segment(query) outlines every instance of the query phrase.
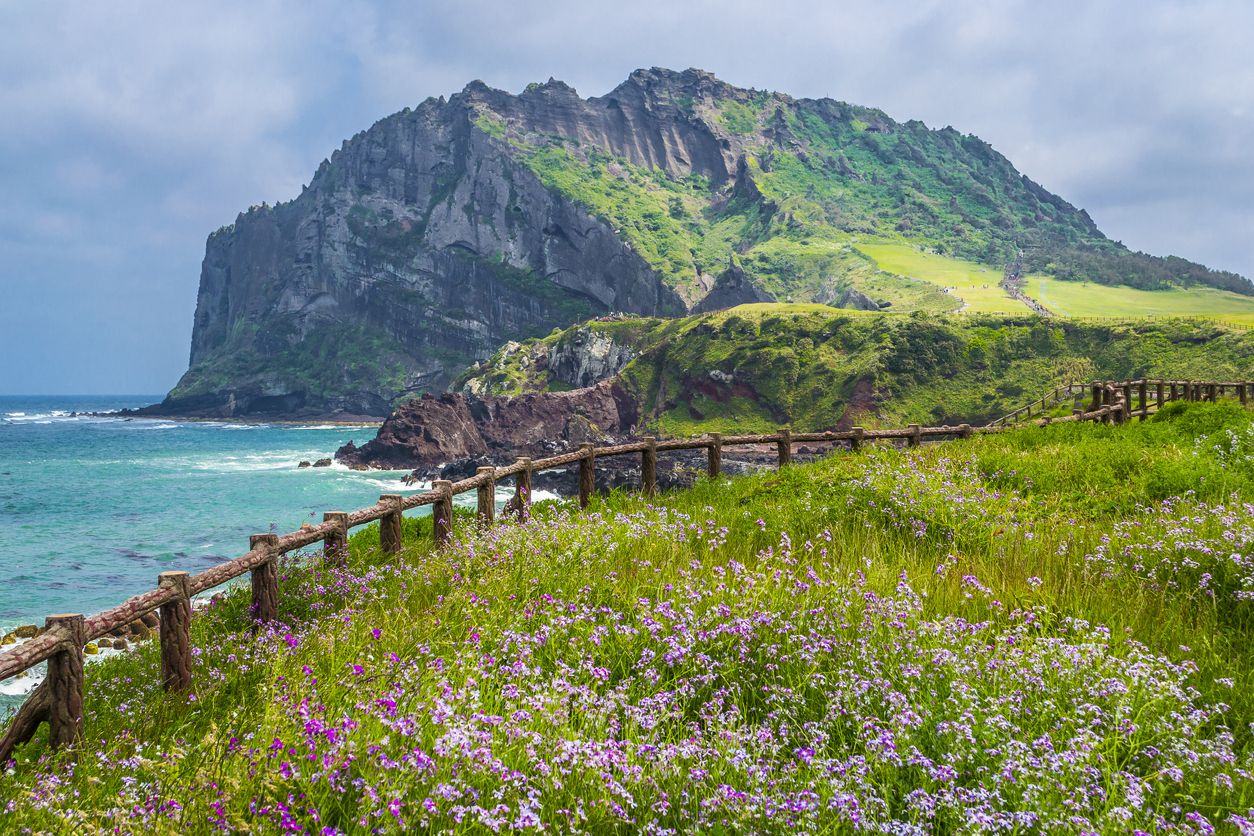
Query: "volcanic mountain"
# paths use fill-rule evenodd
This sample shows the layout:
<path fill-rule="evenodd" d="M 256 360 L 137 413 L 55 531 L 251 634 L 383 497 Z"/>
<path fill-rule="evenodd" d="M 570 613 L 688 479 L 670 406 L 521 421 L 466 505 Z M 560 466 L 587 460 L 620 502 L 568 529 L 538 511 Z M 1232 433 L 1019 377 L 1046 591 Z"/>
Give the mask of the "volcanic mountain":
<path fill-rule="evenodd" d="M 934 131 L 917 121 L 898 123 L 877 109 L 734 87 L 700 70 L 638 70 L 608 94 L 586 99 L 555 79 L 512 96 L 475 81 L 450 99 L 434 98 L 378 121 L 325 160 L 300 196 L 280 205 L 254 207 L 209 237 L 202 269 L 188 371 L 156 411 L 166 414 L 272 417 L 385 415 L 400 396 L 444 390 L 468 364 L 490 357 L 506 341 L 538 336 L 610 312 L 666 317 L 772 300 L 898 310 L 957 308 L 939 286 L 883 273 L 852 245 L 861 238 L 888 237 L 1001 268 L 1010 263 L 1068 278 L 1147 287 L 1200 283 L 1249 293 L 1249 281 L 1178 259 L 1135 254 L 1101 234 L 1087 214 L 1025 177 L 984 141 L 949 128 Z"/>

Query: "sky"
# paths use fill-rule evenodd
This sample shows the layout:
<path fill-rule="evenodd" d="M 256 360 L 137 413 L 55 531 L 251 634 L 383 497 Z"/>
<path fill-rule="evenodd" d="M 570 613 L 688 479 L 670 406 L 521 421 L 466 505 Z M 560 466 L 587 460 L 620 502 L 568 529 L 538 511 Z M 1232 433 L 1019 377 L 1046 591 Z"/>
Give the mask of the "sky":
<path fill-rule="evenodd" d="M 0 394 L 165 393 L 185 370 L 205 237 L 251 205 L 292 199 L 339 144 L 378 119 L 431 96 L 451 95 L 476 78 L 512 93 L 555 76 L 587 96 L 605 94 L 637 67 L 703 68 L 734 84 L 878 107 L 893 117 L 976 134 L 1007 156 L 1025 174 L 1090 213 L 1103 232 L 1133 248 L 1254 276 L 1254 68 L 1247 54 L 1254 4 L 1228 2 L 1012 0 L 707 2 L 592 0 L 413 2 L 286 0 L 76 3 L 0 0 Z"/>

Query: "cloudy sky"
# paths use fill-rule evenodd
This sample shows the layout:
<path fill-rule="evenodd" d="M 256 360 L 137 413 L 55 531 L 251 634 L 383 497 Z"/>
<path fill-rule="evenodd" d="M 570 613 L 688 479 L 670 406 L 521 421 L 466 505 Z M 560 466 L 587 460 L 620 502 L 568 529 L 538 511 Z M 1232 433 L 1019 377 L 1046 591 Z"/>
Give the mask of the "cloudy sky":
<path fill-rule="evenodd" d="M 460 90 L 472 78 L 514 92 L 553 75 L 588 95 L 603 94 L 640 66 L 701 67 L 735 84 L 878 106 L 892 116 L 977 134 L 1008 156 L 1024 173 L 1088 211 L 1107 235 L 1154 254 L 1172 253 L 1254 277 L 1254 65 L 1248 53 L 1254 5 L 1240 2 L 1080 2 L 1025 0 L 718 2 L 583 0 L 374 3 L 343 0 L 70 3 L 0 0 L 0 393 L 161 393 L 185 370 L 198 275 L 206 236 L 251 204 L 291 199 L 339 142 L 393 111 Z"/>

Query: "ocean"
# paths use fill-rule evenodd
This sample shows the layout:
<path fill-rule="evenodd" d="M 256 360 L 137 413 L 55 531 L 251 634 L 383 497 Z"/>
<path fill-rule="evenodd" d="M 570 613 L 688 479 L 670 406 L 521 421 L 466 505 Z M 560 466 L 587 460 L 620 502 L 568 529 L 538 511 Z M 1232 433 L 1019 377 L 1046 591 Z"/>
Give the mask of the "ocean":
<path fill-rule="evenodd" d="M 198 571 L 247 551 L 250 533 L 288 532 L 307 522 L 321 522 L 324 510 L 353 510 L 373 504 L 382 493 L 414 493 L 426 486 L 402 484 L 403 472 L 355 472 L 337 464 L 327 468 L 296 468 L 299 461 L 329 457 L 349 439 L 361 444 L 374 436 L 374 428 L 319 424 L 287 425 L 92 417 L 74 413 L 110 411 L 158 402 L 161 396 L 110 396 L 0 397 L 0 574 L 0 632 L 24 624 L 42 625 L 47 614 L 65 612 L 95 613 L 154 586 L 159 572 L 174 570 Z M 474 503 L 473 494 L 459 501 Z"/>

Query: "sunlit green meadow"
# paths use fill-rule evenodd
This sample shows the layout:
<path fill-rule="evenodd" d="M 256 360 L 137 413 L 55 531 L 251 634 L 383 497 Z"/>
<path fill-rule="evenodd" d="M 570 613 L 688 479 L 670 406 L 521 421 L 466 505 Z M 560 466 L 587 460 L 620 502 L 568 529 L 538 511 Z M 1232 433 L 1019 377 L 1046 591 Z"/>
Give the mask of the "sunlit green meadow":
<path fill-rule="evenodd" d="M 969 261 L 952 258 L 925 251 L 914 244 L 890 242 L 857 243 L 857 248 L 875 261 L 881 270 L 938 285 L 963 302 L 960 312 L 981 313 L 1026 313 L 1029 309 L 1021 301 L 1011 298 L 1000 286 L 1002 273 L 994 268 Z"/>

